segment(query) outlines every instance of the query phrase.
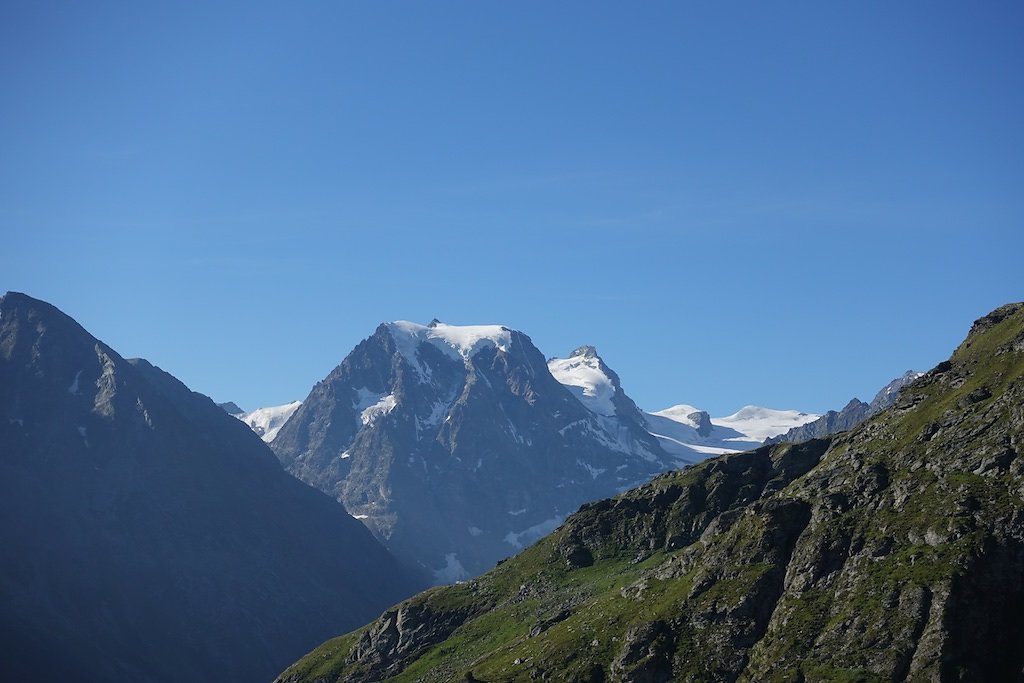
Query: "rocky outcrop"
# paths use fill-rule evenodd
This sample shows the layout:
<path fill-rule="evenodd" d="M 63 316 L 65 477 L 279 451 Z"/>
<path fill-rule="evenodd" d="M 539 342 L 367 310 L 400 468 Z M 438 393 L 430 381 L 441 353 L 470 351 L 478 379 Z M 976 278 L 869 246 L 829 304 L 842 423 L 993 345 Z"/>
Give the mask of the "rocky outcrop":
<path fill-rule="evenodd" d="M 426 653 L 391 671 L 394 680 L 444 681 L 470 671 L 477 680 L 677 681 L 1020 680 L 1024 669 L 1024 624 L 1019 616 L 1024 596 L 1024 307 L 1015 303 L 979 320 L 951 358 L 908 386 L 889 409 L 843 434 L 799 444 L 779 444 L 715 459 L 658 478 L 619 497 L 586 505 L 553 534 L 472 583 L 429 594 L 433 604 L 464 613 L 476 611 Z M 322 647 L 290 669 L 281 680 L 305 681 L 312 661 L 338 661 L 330 681 L 361 680 L 345 663 L 366 629 L 331 651 Z M 548 614 L 559 614 L 559 621 L 536 633 L 535 625 Z"/>

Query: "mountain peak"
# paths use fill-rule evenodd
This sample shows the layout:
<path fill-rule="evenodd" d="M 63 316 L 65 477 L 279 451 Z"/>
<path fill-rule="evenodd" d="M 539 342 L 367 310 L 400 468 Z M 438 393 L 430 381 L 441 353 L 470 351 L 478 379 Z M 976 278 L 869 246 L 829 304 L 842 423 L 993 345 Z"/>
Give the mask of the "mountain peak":
<path fill-rule="evenodd" d="M 613 400 L 619 387 L 618 377 L 604 363 L 593 346 L 581 346 L 575 350 L 565 359 L 553 358 L 548 361 L 549 371 L 559 382 L 569 388 L 584 405 L 593 412 L 600 415 L 611 416 L 616 414 L 616 407 Z"/>
<path fill-rule="evenodd" d="M 570 355 L 570 358 L 582 357 L 583 358 L 600 358 L 597 351 L 596 347 L 589 345 L 583 345 L 574 350 Z"/>
<path fill-rule="evenodd" d="M 230 415 L 235 416 L 240 415 L 247 412 L 239 406 L 234 401 L 227 401 L 229 402 L 218 403 L 217 405 Z"/>
<path fill-rule="evenodd" d="M 408 321 L 398 321 L 384 324 L 392 336 L 400 352 L 408 358 L 414 360 L 418 346 L 424 343 L 429 343 L 454 359 L 471 357 L 484 348 L 493 347 L 506 353 L 511 345 L 512 329 L 501 325 L 475 325 L 461 326 L 445 324 L 434 318 L 428 326 Z"/>

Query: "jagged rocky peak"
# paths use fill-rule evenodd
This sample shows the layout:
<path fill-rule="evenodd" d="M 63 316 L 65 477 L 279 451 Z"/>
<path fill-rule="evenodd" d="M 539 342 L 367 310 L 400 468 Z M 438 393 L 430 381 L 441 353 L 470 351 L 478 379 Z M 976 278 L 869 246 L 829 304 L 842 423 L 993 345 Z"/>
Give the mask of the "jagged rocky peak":
<path fill-rule="evenodd" d="M 703 437 L 709 436 L 713 429 L 709 413 L 703 410 L 696 410 L 687 414 L 686 418 L 694 427 L 699 435 Z"/>
<path fill-rule="evenodd" d="M 247 412 L 234 402 L 230 401 L 227 402 L 216 404 L 221 408 L 230 415 L 235 416 L 241 415 Z"/>
<path fill-rule="evenodd" d="M 868 410 L 871 415 L 878 413 L 893 404 L 897 399 L 900 392 L 905 387 L 920 377 L 925 373 L 909 370 L 902 375 L 896 378 L 890 382 L 878 392 L 869 405 Z"/>
<path fill-rule="evenodd" d="M 588 409 L 597 414 L 611 417 L 619 414 L 628 415 L 632 419 L 640 419 L 635 405 L 623 392 L 619 377 L 604 361 L 598 354 L 594 346 L 585 345 L 576 349 L 566 358 L 552 358 L 548 360 L 548 369 L 557 380 L 568 388 Z"/>
<path fill-rule="evenodd" d="M 585 345 L 577 348 L 570 354 L 570 358 L 578 357 L 589 358 L 598 358 L 598 353 L 596 347 L 589 345 Z"/>

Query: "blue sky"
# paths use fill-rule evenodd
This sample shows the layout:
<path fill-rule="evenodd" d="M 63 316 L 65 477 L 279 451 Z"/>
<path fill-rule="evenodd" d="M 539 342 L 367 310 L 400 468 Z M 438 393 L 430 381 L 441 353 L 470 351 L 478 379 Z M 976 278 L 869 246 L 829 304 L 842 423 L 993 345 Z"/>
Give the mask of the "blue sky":
<path fill-rule="evenodd" d="M 795 3 L 396 3 L 4 3 L 0 8 L 0 289 L 24 291 L 56 304 L 126 356 L 145 356 L 201 392 L 251 408 L 299 399 L 382 320 L 504 323 L 527 332 L 547 356 L 594 343 L 640 406 L 653 410 L 686 401 L 722 415 L 748 403 L 821 412 L 872 392 L 906 368 L 926 369 L 950 354 L 976 317 L 1007 301 L 1024 299 L 1024 6 L 1017 2 Z"/>

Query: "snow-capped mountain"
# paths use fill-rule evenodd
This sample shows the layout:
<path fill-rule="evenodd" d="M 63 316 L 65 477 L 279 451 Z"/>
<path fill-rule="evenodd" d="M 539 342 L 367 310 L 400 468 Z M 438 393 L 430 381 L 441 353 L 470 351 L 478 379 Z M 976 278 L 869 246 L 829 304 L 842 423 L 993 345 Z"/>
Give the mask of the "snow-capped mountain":
<path fill-rule="evenodd" d="M 667 409 L 644 414 L 648 430 L 657 438 L 664 449 L 679 458 L 690 462 L 727 453 L 747 450 L 759 447 L 766 438 L 783 433 L 794 427 L 816 420 L 818 415 L 792 410 L 778 410 L 754 406 L 746 406 L 734 414 L 723 417 L 710 417 L 707 412 L 686 404 L 680 404 Z"/>
<path fill-rule="evenodd" d="M 247 425 L 265 442 L 271 442 L 284 424 L 301 405 L 301 401 L 295 401 L 284 405 L 260 408 L 247 412 L 241 410 L 229 413 Z"/>
<path fill-rule="evenodd" d="M 382 324 L 313 389 L 270 444 L 282 463 L 296 476 L 337 498 L 398 556 L 442 583 L 475 575 L 547 533 L 583 502 L 610 495 L 678 464 L 646 430 L 643 416 L 591 348 L 583 347 L 567 359 L 547 362 L 526 334 L 501 326 L 454 326 L 433 321 L 429 326 L 403 321 Z"/>
<path fill-rule="evenodd" d="M 817 419 L 818 415 L 792 410 L 778 410 L 754 406 L 746 406 L 732 415 L 716 418 L 691 405 L 681 404 L 654 413 L 642 413 L 621 389 L 619 377 L 604 363 L 593 346 L 582 346 L 566 358 L 553 358 L 548 361 L 548 367 L 554 377 L 571 391 L 587 409 L 591 411 L 610 433 L 618 431 L 617 425 L 644 425 L 647 431 L 656 438 L 664 450 L 675 458 L 678 465 L 692 463 L 707 457 L 756 448 L 768 437 L 784 433 L 792 428 Z"/>
<path fill-rule="evenodd" d="M 782 433 L 818 418 L 818 415 L 794 410 L 779 410 L 754 406 L 746 406 L 730 416 L 710 419 L 713 425 L 737 431 L 741 436 L 728 439 L 738 446 L 737 450 L 745 450 L 760 446 L 766 438 Z"/>

